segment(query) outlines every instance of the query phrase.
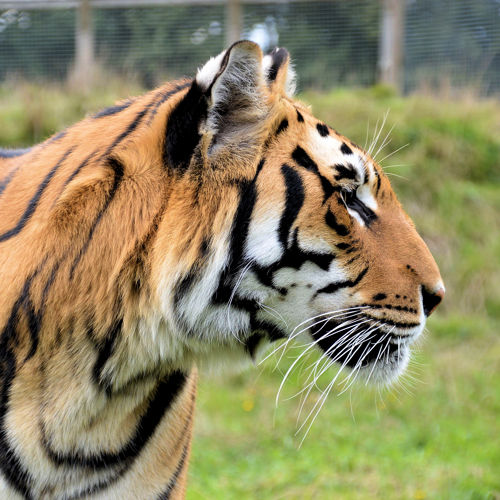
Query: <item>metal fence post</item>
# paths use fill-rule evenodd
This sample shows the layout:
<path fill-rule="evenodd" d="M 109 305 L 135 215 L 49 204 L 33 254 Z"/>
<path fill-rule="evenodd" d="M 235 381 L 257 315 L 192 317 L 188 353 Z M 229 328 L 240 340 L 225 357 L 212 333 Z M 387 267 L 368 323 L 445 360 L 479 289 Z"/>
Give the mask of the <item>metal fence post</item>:
<path fill-rule="evenodd" d="M 83 90 L 88 90 L 92 84 L 94 69 L 94 45 L 92 25 L 92 14 L 90 0 L 81 0 L 77 12 L 77 18 L 75 38 L 75 60 L 72 78 L 76 86 Z"/>
<path fill-rule="evenodd" d="M 226 13 L 226 45 L 228 46 L 241 39 L 242 25 L 242 17 L 241 0 L 227 0 Z"/>
<path fill-rule="evenodd" d="M 398 90 L 401 90 L 403 71 L 402 65 L 403 61 L 404 41 L 405 8 L 405 0 L 382 0 L 382 6 L 379 47 L 379 81 L 384 84 L 389 85 Z"/>

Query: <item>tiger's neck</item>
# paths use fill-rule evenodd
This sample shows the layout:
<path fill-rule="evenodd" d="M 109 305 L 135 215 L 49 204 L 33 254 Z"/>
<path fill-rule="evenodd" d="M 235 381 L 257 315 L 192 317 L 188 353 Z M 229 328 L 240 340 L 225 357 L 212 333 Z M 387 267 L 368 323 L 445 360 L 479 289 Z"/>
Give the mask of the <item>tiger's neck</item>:
<path fill-rule="evenodd" d="M 9 402 L 9 410 L 3 417 L 9 420 L 13 431 L 9 437 L 2 437 L 0 456 L 0 478 L 4 478 L 4 485 L 0 479 L 0 498 L 46 498 L 183 498 L 191 443 L 197 378 L 196 370 L 186 373 L 177 370 L 167 373 L 160 379 L 146 376 L 117 391 L 90 393 L 88 383 L 73 372 L 59 378 L 48 375 L 50 360 L 46 360 L 46 365 L 37 374 L 26 364 L 11 385 L 30 384 L 29 392 L 38 396 L 16 401 L 15 390 Z M 34 415 L 34 419 L 26 419 L 27 414 Z M 144 474 L 145 469 L 155 473 Z"/>

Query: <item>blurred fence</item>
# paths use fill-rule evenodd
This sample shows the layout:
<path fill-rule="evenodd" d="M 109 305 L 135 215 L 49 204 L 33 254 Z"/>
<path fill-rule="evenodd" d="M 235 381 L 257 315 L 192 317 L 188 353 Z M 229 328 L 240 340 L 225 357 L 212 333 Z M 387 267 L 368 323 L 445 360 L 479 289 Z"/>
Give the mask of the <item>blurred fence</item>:
<path fill-rule="evenodd" d="M 481 95 L 500 94 L 500 0 L 348 0 L 298 1 L 230 0 L 226 1 L 188 0 L 86 0 L 90 13 L 86 49 L 91 61 L 105 71 L 137 77 L 149 87 L 165 79 L 194 74 L 196 67 L 223 49 L 234 34 L 257 41 L 265 51 L 276 45 L 287 47 L 291 53 L 299 75 L 300 88 L 328 88 L 340 85 L 370 85 L 380 81 L 387 55 L 401 58 L 396 82 L 405 93 L 421 88 L 430 89 L 445 85 L 452 88 L 472 88 Z M 0 81 L 13 75 L 29 79 L 64 79 L 74 71 L 82 25 L 81 0 L 0 0 Z M 391 4 L 399 5 L 400 21 L 391 15 Z M 386 35 L 399 22 L 399 38 Z"/>

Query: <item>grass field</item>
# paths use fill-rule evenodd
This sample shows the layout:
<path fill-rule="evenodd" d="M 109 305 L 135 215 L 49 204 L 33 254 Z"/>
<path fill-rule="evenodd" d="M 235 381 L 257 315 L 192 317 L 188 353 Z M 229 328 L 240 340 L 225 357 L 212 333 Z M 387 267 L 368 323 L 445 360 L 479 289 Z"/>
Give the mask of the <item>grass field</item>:
<path fill-rule="evenodd" d="M 242 374 L 201 380 L 199 391 L 196 432 L 191 462 L 188 499 L 451 499 L 500 499 L 500 102 L 464 98 L 460 101 L 422 96 L 399 98 L 382 88 L 363 90 L 338 90 L 328 94 L 308 93 L 301 96 L 323 120 L 362 146 L 373 135 L 376 124 L 390 109 L 379 144 L 391 128 L 390 141 L 376 157 L 394 154 L 382 161 L 401 199 L 439 263 L 447 289 L 445 301 L 428 323 L 428 333 L 419 346 L 407 377 L 393 389 L 380 391 L 360 385 L 341 395 L 331 394 L 300 448 L 303 432 L 295 435 L 301 397 L 285 400 L 301 389 L 305 373 L 294 370 L 276 409 L 274 400 L 284 372 L 300 350 L 290 349 L 275 369 L 276 357 Z M 0 146 L 23 146 L 42 139 L 54 131 L 138 89 L 124 83 L 114 83 L 90 95 L 79 95 L 62 88 L 9 84 L 0 87 Z M 309 396 L 299 421 L 312 410 L 321 393 L 318 389 Z"/>

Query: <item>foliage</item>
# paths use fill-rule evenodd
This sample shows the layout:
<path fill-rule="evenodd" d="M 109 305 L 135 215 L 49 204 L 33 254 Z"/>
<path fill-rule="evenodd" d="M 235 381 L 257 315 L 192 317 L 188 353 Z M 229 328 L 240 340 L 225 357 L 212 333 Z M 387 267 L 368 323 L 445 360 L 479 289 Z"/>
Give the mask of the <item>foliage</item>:
<path fill-rule="evenodd" d="M 301 398 L 285 399 L 300 390 L 305 371 L 294 371 L 276 411 L 273 404 L 282 376 L 300 349 L 290 349 L 274 372 L 275 358 L 241 375 L 216 379 L 202 378 L 188 493 L 189 500 L 224 498 L 258 499 L 426 499 L 491 500 L 500 498 L 499 444 L 500 343 L 497 336 L 500 328 L 500 148 L 500 104 L 495 101 L 479 101 L 469 98 L 458 101 L 416 95 L 403 100 L 382 87 L 364 90 L 339 90 L 326 94 L 308 92 L 302 96 L 319 117 L 361 145 L 369 142 L 387 109 L 391 109 L 378 141 L 379 145 L 391 127 L 390 141 L 377 156 L 385 167 L 391 178 L 401 199 L 439 263 L 447 289 L 446 301 L 429 320 L 429 333 L 419 347 L 409 375 L 395 388 L 378 392 L 360 385 L 340 396 L 331 395 L 300 449 L 301 434 L 294 436 Z M 23 146 L 42 139 L 85 115 L 139 90 L 128 82 L 114 81 L 99 88 L 91 95 L 75 94 L 63 88 L 11 83 L 0 88 L 0 145 Z M 311 410 L 321 393 L 315 389 L 307 401 L 301 419 Z"/>

